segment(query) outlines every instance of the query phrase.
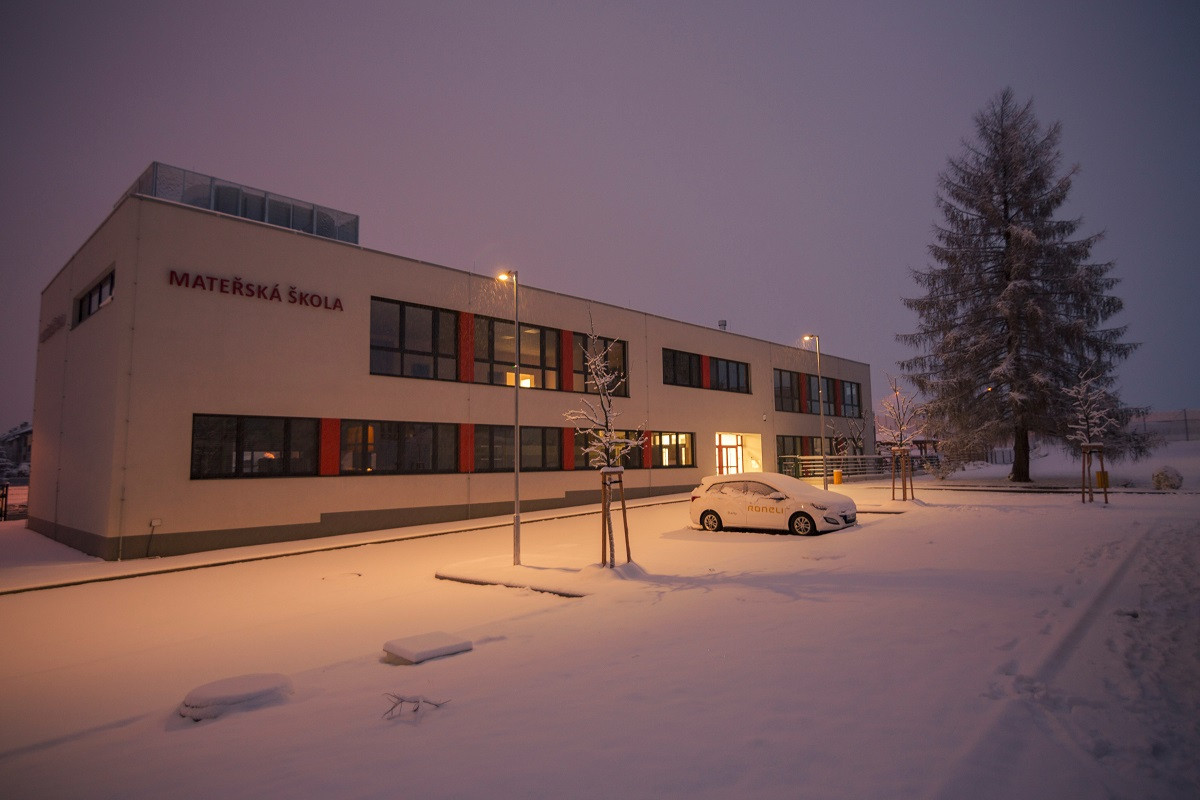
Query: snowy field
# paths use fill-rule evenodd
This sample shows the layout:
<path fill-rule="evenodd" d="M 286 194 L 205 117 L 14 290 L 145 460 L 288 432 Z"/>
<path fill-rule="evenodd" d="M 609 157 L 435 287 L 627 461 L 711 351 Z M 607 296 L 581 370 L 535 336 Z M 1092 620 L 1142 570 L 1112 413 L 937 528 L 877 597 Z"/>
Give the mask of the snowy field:
<path fill-rule="evenodd" d="M 919 478 L 917 503 L 893 504 L 884 484 L 847 484 L 862 513 L 858 527 L 813 538 L 733 532 L 711 534 L 687 528 L 686 501 L 641 506 L 630 512 L 634 565 L 601 572 L 596 515 L 524 522 L 522 568 L 511 567 L 511 527 L 487 529 L 112 580 L 132 570 L 190 567 L 223 558 L 284 553 L 288 546 L 114 564 L 93 560 L 6 522 L 0 530 L 0 798 L 962 798 L 1197 798 L 1200 790 L 1200 494 L 1200 445 L 1177 443 L 1142 464 L 1114 468 L 1112 502 L 1081 503 L 1078 495 L 992 492 L 1007 468 L 978 468 L 943 483 Z M 197 723 L 176 713 L 186 695 L 209 682 L 263 673 L 282 675 L 292 690 Z M 439 631 L 472 643 L 473 650 L 413 665 L 395 664 L 381 650 L 387 641 Z M 437 572 L 533 583 L 585 593 L 582 598 L 438 579 Z M 1070 486 L 1079 467 L 1053 454 L 1033 467 L 1038 481 Z M 1184 474 L 1181 493 L 1146 492 L 1152 468 L 1169 462 Z M 62 588 L 14 592 L 29 586 L 73 582 Z M 400 705 L 386 695 L 436 702 Z"/>

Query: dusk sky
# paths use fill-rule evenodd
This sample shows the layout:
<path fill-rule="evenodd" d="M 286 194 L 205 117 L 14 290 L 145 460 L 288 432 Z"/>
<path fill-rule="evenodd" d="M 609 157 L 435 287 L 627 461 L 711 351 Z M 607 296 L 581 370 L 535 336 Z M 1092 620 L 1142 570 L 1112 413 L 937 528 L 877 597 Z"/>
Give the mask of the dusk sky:
<path fill-rule="evenodd" d="M 914 353 L 893 338 L 916 327 L 900 298 L 918 294 L 909 270 L 927 267 L 938 173 L 973 132 L 973 115 L 1007 85 L 1046 123 L 1061 121 L 1064 165 L 1081 164 L 1065 214 L 1084 218 L 1081 234 L 1107 233 L 1092 255 L 1114 263 L 1128 339 L 1143 345 L 1119 370 L 1124 401 L 1165 411 L 1200 406 L 1200 263 L 1200 5 L 1195 2 L 1093 2 L 1054 0 L 987 2 L 337 2 L 47 2 L 9 6 L 0 33 L 0 187 L 0 432 L 31 418 L 40 292 L 100 223 L 137 176 L 155 160 L 359 214 L 362 246 L 484 274 L 517 267 L 523 284 L 636 309 L 786 344 L 816 331 L 824 352 L 871 363 L 874 407 L 898 361 Z"/>

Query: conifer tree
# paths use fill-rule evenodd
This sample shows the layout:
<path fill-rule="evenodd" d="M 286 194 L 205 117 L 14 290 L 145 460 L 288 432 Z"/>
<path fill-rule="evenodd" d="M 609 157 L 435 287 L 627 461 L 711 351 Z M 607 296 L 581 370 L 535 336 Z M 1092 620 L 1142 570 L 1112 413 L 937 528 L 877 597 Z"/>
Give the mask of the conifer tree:
<path fill-rule="evenodd" d="M 933 265 L 912 273 L 925 296 L 903 300 L 919 317 L 917 332 L 896 337 L 922 353 L 900 364 L 926 399 L 926 410 L 933 428 L 943 433 L 970 433 L 996 442 L 1011 438 L 1015 450 L 1011 481 L 1029 481 L 1030 435 L 1064 438 L 1072 415 L 1062 393 L 1087 369 L 1098 386 L 1112 391 L 1114 367 L 1137 347 L 1122 341 L 1125 327 L 1103 327 L 1107 320 L 1122 309 L 1122 301 L 1109 293 L 1119 281 L 1110 275 L 1114 264 L 1092 262 L 1090 253 L 1102 234 L 1078 237 L 1081 219 L 1058 219 L 1055 214 L 1065 204 L 1078 166 L 1060 172 L 1060 124 L 1041 127 L 1030 102 L 1020 105 L 1006 88 L 975 116 L 975 136 L 939 176 L 937 205 L 944 221 L 935 227 L 929 251 Z"/>

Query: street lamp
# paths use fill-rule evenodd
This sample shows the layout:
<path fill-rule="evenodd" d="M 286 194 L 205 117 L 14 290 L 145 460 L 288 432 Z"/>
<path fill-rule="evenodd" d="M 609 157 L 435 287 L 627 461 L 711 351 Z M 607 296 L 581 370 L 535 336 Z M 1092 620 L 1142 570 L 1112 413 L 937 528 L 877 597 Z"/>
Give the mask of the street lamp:
<path fill-rule="evenodd" d="M 512 280 L 514 295 L 513 307 L 514 325 L 514 372 L 513 376 L 514 394 L 513 452 L 514 466 L 514 502 L 513 525 L 513 565 L 521 565 L 520 554 L 520 476 L 521 442 L 519 418 L 520 360 L 520 351 L 521 339 L 519 321 L 519 289 L 518 272 L 514 270 L 507 270 L 498 275 L 498 280 L 505 282 Z"/>
<path fill-rule="evenodd" d="M 828 480 L 827 441 L 825 435 L 824 404 L 824 387 L 823 378 L 821 373 L 820 356 L 819 336 L 815 334 L 805 334 L 801 339 L 806 342 L 812 340 L 815 344 L 817 364 L 818 390 L 820 425 L 822 457 L 823 488 L 828 491 Z"/>

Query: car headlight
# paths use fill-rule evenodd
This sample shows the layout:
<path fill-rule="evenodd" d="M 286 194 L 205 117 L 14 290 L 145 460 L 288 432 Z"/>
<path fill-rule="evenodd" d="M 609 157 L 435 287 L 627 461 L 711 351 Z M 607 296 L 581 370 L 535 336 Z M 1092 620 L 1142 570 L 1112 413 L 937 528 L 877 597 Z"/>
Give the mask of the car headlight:
<path fill-rule="evenodd" d="M 819 504 L 814 502 L 815 503 L 811 503 L 811 506 L 816 509 L 823 511 L 826 511 L 828 508 L 828 506 Z"/>

